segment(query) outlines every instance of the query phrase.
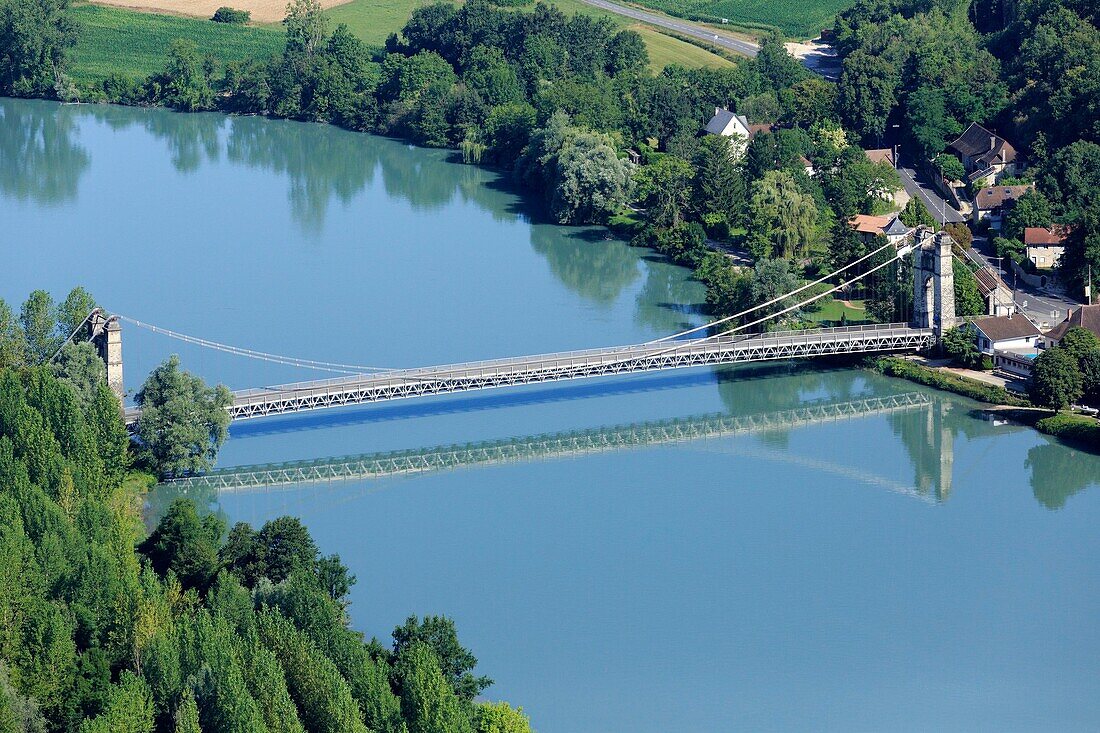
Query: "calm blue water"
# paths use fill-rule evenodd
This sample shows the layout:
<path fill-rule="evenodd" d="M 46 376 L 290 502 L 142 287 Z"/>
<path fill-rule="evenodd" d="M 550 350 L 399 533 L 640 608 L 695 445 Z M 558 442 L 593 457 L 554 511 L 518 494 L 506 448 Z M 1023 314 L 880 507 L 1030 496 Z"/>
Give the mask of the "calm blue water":
<path fill-rule="evenodd" d="M 325 552 L 337 552 L 358 576 L 351 609 L 357 627 L 382 639 L 409 614 L 449 613 L 495 683 L 486 696 L 525 706 L 539 731 L 912 730 L 1095 730 L 1100 714 L 1099 458 L 1071 451 L 1030 430 L 979 420 L 970 402 L 864 373 L 784 364 L 731 370 L 699 370 L 471 394 L 237 424 L 222 454 L 221 467 L 409 449 L 435 455 L 435 447 L 489 440 L 543 447 L 546 433 L 575 432 L 577 450 L 533 450 L 515 463 L 469 466 L 412 476 L 195 496 L 231 519 L 260 523 L 286 512 L 302 516 Z M 530 208 L 493 174 L 448 162 L 448 154 L 322 127 L 253 119 L 0 100 L 0 297 L 17 304 L 36 286 L 60 296 L 79 282 L 115 312 L 185 333 L 275 353 L 359 364 L 407 366 L 644 340 L 699 321 L 700 288 L 684 272 L 594 230 L 537 224 Z M 208 379 L 241 388 L 312 376 L 204 350 L 126 325 L 124 352 L 129 387 L 171 352 Z M 866 398 L 916 394 L 927 399 L 907 411 L 868 412 Z M 673 440 L 730 417 L 748 431 Z M 173 497 L 165 490 L 151 497 L 153 511 Z"/>

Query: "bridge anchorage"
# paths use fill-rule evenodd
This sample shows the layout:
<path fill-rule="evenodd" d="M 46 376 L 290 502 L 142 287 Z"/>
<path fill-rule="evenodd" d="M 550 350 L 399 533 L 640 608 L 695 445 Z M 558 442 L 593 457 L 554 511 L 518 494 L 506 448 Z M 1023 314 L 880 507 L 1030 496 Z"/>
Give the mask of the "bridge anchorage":
<path fill-rule="evenodd" d="M 731 316 L 646 343 L 408 369 L 385 369 L 294 358 L 230 346 L 152 326 L 121 315 L 111 316 L 95 311 L 89 316 L 93 337 L 107 365 L 112 388 L 122 395 L 121 320 L 195 344 L 242 356 L 304 368 L 341 373 L 340 377 L 234 391 L 230 418 L 240 420 L 342 406 L 474 390 L 709 365 L 721 365 L 842 354 L 898 352 L 926 350 L 937 344 L 945 331 L 956 324 L 951 263 L 953 241 L 947 233 L 919 227 L 900 242 L 886 244 L 834 272 L 783 295 Z M 913 318 L 911 322 L 807 330 L 748 333 L 744 330 L 767 322 L 840 290 L 840 284 L 780 310 L 737 325 L 732 322 L 799 295 L 891 248 L 894 256 L 846 280 L 850 284 L 908 256 L 913 256 Z M 125 409 L 126 424 L 133 428 L 140 416 L 140 408 Z"/>

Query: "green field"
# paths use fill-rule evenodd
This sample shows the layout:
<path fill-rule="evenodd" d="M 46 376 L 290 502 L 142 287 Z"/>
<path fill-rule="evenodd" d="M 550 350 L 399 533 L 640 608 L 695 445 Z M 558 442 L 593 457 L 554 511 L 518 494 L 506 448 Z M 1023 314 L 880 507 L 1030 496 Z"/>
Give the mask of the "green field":
<path fill-rule="evenodd" d="M 211 21 L 146 13 L 84 4 L 72 7 L 69 12 L 82 26 L 80 38 L 72 54 L 72 75 L 77 84 L 83 86 L 97 86 L 111 73 L 121 73 L 140 80 L 163 68 L 168 47 L 173 40 L 183 38 L 193 40 L 203 54 L 208 54 L 221 62 L 268 56 L 281 52 L 284 43 L 282 30 L 215 23 Z"/>
<path fill-rule="evenodd" d="M 775 27 L 788 36 L 798 38 L 816 37 L 822 29 L 831 26 L 833 19 L 837 13 L 854 4 L 854 0 L 632 0 L 640 5 L 682 17 L 701 17 L 726 18 L 732 23 L 751 27 L 760 25 Z"/>
<path fill-rule="evenodd" d="M 610 17 L 619 27 L 628 27 L 640 33 L 645 41 L 651 58 L 651 67 L 658 72 L 667 65 L 675 63 L 687 67 L 712 67 L 731 66 L 731 62 L 702 48 L 661 33 L 651 27 L 635 23 L 623 17 L 597 9 L 577 0 L 551 0 L 550 4 L 556 5 L 568 15 L 578 12 L 596 16 Z M 432 0 L 352 0 L 352 2 L 333 8 L 326 13 L 334 23 L 344 23 L 358 36 L 371 45 L 381 46 L 390 33 L 398 31 L 417 7 L 427 4 Z"/>

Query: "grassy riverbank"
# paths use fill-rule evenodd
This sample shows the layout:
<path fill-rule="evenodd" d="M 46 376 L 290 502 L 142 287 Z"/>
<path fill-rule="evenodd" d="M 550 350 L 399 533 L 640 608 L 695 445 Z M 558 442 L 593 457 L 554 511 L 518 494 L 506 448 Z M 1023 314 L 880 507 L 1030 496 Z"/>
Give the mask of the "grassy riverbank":
<path fill-rule="evenodd" d="M 984 403 L 1017 407 L 1027 407 L 1031 404 L 1025 399 L 1013 396 L 1007 390 L 952 373 L 928 367 L 897 357 L 881 357 L 874 362 L 874 369 L 885 375 L 904 379 L 971 398 Z"/>
<path fill-rule="evenodd" d="M 1088 416 L 1066 413 L 1055 413 L 1031 407 L 1027 400 L 1015 396 L 1003 389 L 949 372 L 928 367 L 898 357 L 882 357 L 874 361 L 873 368 L 884 375 L 900 378 L 974 399 L 985 403 L 1016 408 L 1005 410 L 1004 415 L 1013 421 L 1029 425 L 1041 432 L 1058 438 L 1073 446 L 1094 452 L 1100 452 L 1100 420 Z"/>

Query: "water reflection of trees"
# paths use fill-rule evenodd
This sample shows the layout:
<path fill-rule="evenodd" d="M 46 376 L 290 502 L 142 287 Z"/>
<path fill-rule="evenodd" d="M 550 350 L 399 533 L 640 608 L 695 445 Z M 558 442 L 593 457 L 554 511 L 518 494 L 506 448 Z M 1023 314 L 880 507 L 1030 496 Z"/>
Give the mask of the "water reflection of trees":
<path fill-rule="evenodd" d="M 560 226 L 538 223 L 531 226 L 531 243 L 534 250 L 545 258 L 553 274 L 569 289 L 587 299 L 603 304 L 611 303 L 618 299 L 624 289 L 633 283 L 641 275 L 637 253 L 624 243 L 611 239 L 604 229 L 592 227 L 564 229 Z"/>
<path fill-rule="evenodd" d="M 677 332 L 701 323 L 702 303 L 705 296 L 705 289 L 703 285 L 691 277 L 685 269 L 657 261 L 650 261 L 646 271 L 646 279 L 636 299 L 635 322 L 660 334 L 667 334 Z"/>
<path fill-rule="evenodd" d="M 76 122 L 77 109 L 44 102 L 20 100 L 0 100 L 0 192 L 20 200 L 30 200 L 44 204 L 54 204 L 76 198 L 80 178 L 90 165 L 90 155 L 76 140 L 78 126 Z"/>
<path fill-rule="evenodd" d="M 1063 508 L 1068 498 L 1100 483 L 1100 456 L 1081 452 L 1053 441 L 1029 449 L 1024 465 L 1030 469 L 1030 483 L 1035 499 L 1049 510 L 1058 510 Z"/>

